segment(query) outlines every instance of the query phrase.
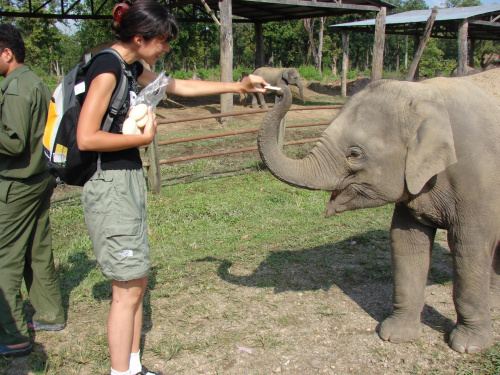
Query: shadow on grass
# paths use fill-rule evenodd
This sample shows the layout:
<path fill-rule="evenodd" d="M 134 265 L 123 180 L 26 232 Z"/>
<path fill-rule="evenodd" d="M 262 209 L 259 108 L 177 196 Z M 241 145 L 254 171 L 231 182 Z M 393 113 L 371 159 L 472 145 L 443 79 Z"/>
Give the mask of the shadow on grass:
<path fill-rule="evenodd" d="M 219 263 L 217 273 L 222 280 L 236 285 L 260 288 L 274 288 L 275 292 L 329 290 L 333 285 L 337 286 L 375 320 L 381 322 L 391 314 L 392 288 L 392 274 L 389 232 L 377 230 L 364 233 L 337 243 L 300 250 L 285 250 L 272 252 L 250 275 L 240 276 L 230 272 L 234 262 L 208 257 L 197 261 Z M 436 244 L 433 251 L 433 269 L 439 270 L 431 273 L 429 282 L 446 283 L 451 281 L 451 259 L 447 250 Z M 454 323 L 430 306 L 426 305 L 423 310 L 422 322 L 435 330 L 442 332 L 451 330 Z"/>
<path fill-rule="evenodd" d="M 87 277 L 91 270 L 96 267 L 96 260 L 90 260 L 84 251 L 72 255 L 68 258 L 68 262 L 59 264 L 58 269 L 60 280 L 63 306 L 66 314 L 67 314 L 69 307 L 69 303 L 71 292 Z"/>

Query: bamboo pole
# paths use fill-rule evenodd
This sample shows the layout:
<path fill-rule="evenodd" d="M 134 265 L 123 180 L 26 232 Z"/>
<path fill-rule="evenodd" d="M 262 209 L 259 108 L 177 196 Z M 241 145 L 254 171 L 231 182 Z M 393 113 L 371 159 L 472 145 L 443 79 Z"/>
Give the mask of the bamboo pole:
<path fill-rule="evenodd" d="M 417 70 L 420 59 L 432 31 L 432 29 L 438 10 L 437 6 L 432 9 L 431 14 L 427 21 L 426 28 L 425 28 L 423 37 L 419 44 L 418 48 L 415 54 L 406 78 L 406 81 L 411 81 L 415 80 L 415 74 Z"/>

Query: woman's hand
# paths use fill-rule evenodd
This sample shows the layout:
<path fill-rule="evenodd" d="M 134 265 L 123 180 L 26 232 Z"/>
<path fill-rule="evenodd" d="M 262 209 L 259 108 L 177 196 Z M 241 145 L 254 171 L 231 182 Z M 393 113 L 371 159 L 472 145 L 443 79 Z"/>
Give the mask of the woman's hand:
<path fill-rule="evenodd" d="M 147 137 L 146 140 L 148 146 L 151 142 L 152 142 L 157 131 L 157 123 L 155 119 L 155 116 L 153 112 L 152 107 L 148 106 L 147 115 L 148 118 L 145 127 L 141 130 L 143 130 L 143 135 Z"/>
<path fill-rule="evenodd" d="M 267 90 L 262 87 L 269 85 L 262 77 L 255 75 L 251 74 L 249 75 L 244 77 L 240 83 L 242 87 L 241 86 L 242 93 L 255 93 L 259 92 L 264 94 Z"/>

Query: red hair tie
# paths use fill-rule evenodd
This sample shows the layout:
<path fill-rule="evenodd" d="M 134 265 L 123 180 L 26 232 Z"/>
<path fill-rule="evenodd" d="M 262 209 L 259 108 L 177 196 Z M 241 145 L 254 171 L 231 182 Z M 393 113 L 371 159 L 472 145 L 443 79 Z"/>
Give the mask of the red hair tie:
<path fill-rule="evenodd" d="M 113 18 L 115 22 L 121 23 L 121 20 L 126 12 L 129 8 L 130 7 L 128 4 L 124 3 L 120 3 L 116 4 L 113 10 Z"/>

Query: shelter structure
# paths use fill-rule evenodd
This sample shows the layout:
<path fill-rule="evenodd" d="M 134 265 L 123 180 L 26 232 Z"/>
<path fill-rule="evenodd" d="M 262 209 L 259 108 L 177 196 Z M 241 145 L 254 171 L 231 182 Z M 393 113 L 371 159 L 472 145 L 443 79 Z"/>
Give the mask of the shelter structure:
<path fill-rule="evenodd" d="M 351 14 L 366 14 L 379 12 L 382 7 L 392 9 L 394 6 L 384 0 L 332 0 L 320 1 L 312 0 L 157 0 L 174 13 L 178 22 L 216 22 L 220 27 L 225 29 L 227 25 L 221 23 L 220 18 L 224 17 L 226 22 L 235 23 L 254 23 L 256 36 L 256 67 L 264 66 L 264 52 L 262 34 L 262 24 L 269 22 L 333 16 L 341 16 Z M 0 17 L 12 17 L 58 19 L 62 20 L 71 19 L 76 20 L 93 19 L 97 20 L 111 19 L 108 9 L 120 0 L 76 0 L 70 1 L 48 0 L 39 6 L 35 6 L 34 0 L 24 0 L 24 10 L 17 10 L 7 7 L 0 7 Z M 226 16 L 228 6 L 232 12 Z"/>
<path fill-rule="evenodd" d="M 416 10 L 386 16 L 385 27 L 385 34 L 407 35 L 414 36 L 417 46 L 421 38 L 428 36 L 435 38 L 458 39 L 458 45 L 458 75 L 465 75 L 467 71 L 467 56 L 471 57 L 469 65 L 473 66 L 473 60 L 474 44 L 476 40 L 500 40 L 500 4 L 455 8 Z M 359 32 L 373 32 L 376 27 L 376 19 L 370 19 L 361 21 L 333 25 L 329 25 L 344 32 L 348 31 Z M 431 16 L 435 16 L 430 24 Z"/>
<path fill-rule="evenodd" d="M 383 0 L 327 0 L 323 1 L 311 0 L 157 0 L 174 13 L 178 22 L 215 22 L 220 25 L 220 35 L 221 55 L 220 59 L 221 81 L 232 81 L 233 51 L 232 22 L 249 22 L 255 24 L 256 54 L 256 67 L 264 65 L 264 47 L 262 25 L 267 22 L 333 16 L 340 16 L 348 14 L 365 14 L 386 12 L 386 8 L 393 9 L 393 5 Z M 18 2 L 24 4 L 23 11 L 13 10 L 9 7 L 0 7 L 0 17 L 18 17 L 60 19 L 111 19 L 111 15 L 106 13 L 110 6 L 115 4 L 119 0 L 72 0 L 68 1 L 54 0 L 46 0 L 40 5 L 35 5 L 34 0 L 26 0 Z M 222 94 L 221 99 L 221 112 L 232 112 L 233 104 L 232 94 Z"/>

